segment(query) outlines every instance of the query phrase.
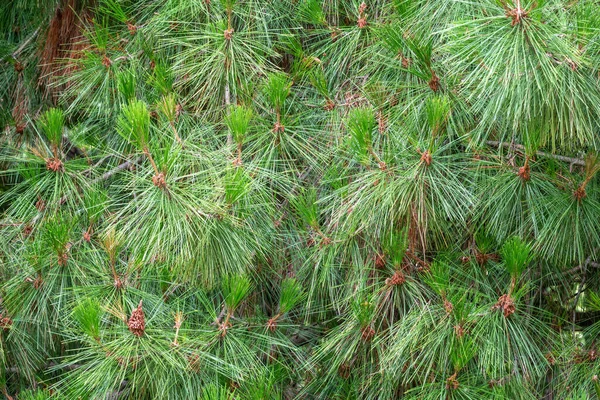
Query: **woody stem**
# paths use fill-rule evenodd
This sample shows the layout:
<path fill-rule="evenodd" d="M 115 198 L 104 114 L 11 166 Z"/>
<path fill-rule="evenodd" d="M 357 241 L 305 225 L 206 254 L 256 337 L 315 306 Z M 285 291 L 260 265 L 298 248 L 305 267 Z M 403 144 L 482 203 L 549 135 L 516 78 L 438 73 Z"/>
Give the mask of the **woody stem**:
<path fill-rule="evenodd" d="M 181 324 L 179 323 L 177 323 L 176 326 L 175 336 L 173 342 L 174 345 L 177 345 L 178 343 L 178 336 Z"/>
<path fill-rule="evenodd" d="M 115 281 L 118 281 L 119 278 L 117 273 L 116 270 L 115 265 L 115 261 L 113 256 L 111 256 L 110 267 L 111 267 L 111 271 L 113 275 L 113 277 Z"/>
<path fill-rule="evenodd" d="M 228 310 L 224 321 L 222 325 L 226 327 L 229 323 L 229 321 L 232 315 L 232 310 L 228 308 Z"/>
<path fill-rule="evenodd" d="M 147 147 L 143 149 L 143 151 L 145 155 L 149 160 L 154 170 L 157 175 L 159 174 L 159 171 L 156 164 L 149 151 Z"/>
<path fill-rule="evenodd" d="M 382 161 L 378 155 L 375 152 L 372 147 L 373 146 L 369 146 L 368 149 L 369 153 L 373 156 L 377 163 L 382 163 Z"/>
<path fill-rule="evenodd" d="M 512 294 L 516 285 L 516 279 L 513 275 L 511 278 L 510 288 L 509 286 L 508 296 L 510 297 Z"/>
<path fill-rule="evenodd" d="M 237 146 L 237 156 L 238 160 L 240 160 L 241 162 L 242 152 L 242 143 L 238 143 Z"/>
<path fill-rule="evenodd" d="M 182 144 L 182 141 L 179 135 L 178 134 L 177 130 L 175 126 L 174 121 L 170 121 L 170 124 L 174 133 L 176 139 L 179 144 Z"/>

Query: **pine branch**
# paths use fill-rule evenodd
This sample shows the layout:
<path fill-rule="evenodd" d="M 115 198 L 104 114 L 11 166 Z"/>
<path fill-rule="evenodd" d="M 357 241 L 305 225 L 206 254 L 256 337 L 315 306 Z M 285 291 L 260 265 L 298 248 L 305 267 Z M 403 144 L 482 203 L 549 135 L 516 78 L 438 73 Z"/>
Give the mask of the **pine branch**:
<path fill-rule="evenodd" d="M 536 155 L 547 158 L 551 158 L 560 161 L 568 163 L 574 165 L 585 166 L 585 161 L 584 159 L 552 154 L 540 151 L 536 151 Z M 524 146 L 519 144 L 515 144 L 507 142 L 491 141 L 486 141 L 486 144 L 490 146 L 497 147 L 512 148 L 524 151 L 526 150 Z"/>
<path fill-rule="evenodd" d="M 106 172 L 101 176 L 93 180 L 89 185 L 93 185 L 99 182 L 107 180 L 118 172 L 128 168 L 132 165 L 138 163 L 142 158 L 140 157 L 135 160 L 124 162 L 116 167 Z M 32 219 L 31 223 L 32 225 L 36 223 L 41 217 L 43 213 L 39 213 Z M 69 195 L 65 194 L 59 199 L 58 204 L 63 204 L 67 199 Z"/>
<path fill-rule="evenodd" d="M 17 59 L 16 58 L 24 49 L 37 35 L 40 29 L 39 26 L 19 47 L 11 54 L 13 58 Z"/>
<path fill-rule="evenodd" d="M 104 181 L 110 178 L 117 173 L 123 170 L 128 168 L 133 165 L 136 164 L 141 161 L 142 157 L 140 157 L 135 160 L 129 160 L 106 172 L 101 176 L 95 179 L 91 182 L 91 186 L 92 185 L 99 182 Z"/>

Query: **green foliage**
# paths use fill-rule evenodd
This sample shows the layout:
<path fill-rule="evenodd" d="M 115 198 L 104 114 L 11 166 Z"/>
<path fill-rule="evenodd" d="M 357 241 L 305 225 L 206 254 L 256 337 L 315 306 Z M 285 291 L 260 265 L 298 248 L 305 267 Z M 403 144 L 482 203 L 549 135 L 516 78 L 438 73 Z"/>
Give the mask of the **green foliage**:
<path fill-rule="evenodd" d="M 100 305 L 95 299 L 87 298 L 85 300 L 76 306 L 73 310 L 73 314 L 72 318 L 78 323 L 80 329 L 87 335 L 96 340 L 100 340 L 100 326 L 102 314 L 101 313 Z"/>
<path fill-rule="evenodd" d="M 286 100 L 290 93 L 290 89 L 293 83 L 289 80 L 285 74 L 277 73 L 268 75 L 267 82 L 264 88 L 265 93 L 268 98 L 270 102 L 276 110 L 280 110 L 283 108 L 285 100 Z"/>
<path fill-rule="evenodd" d="M 362 163 L 367 163 L 370 156 L 370 151 L 372 147 L 372 132 L 375 127 L 375 119 L 373 111 L 368 108 L 357 108 L 348 115 L 347 122 L 348 130 L 351 134 L 350 145 L 356 159 Z"/>
<path fill-rule="evenodd" d="M 249 125 L 252 118 L 252 109 L 247 107 L 241 106 L 231 106 L 228 111 L 229 111 L 225 121 L 230 132 L 231 132 L 236 143 L 242 143 L 248 132 Z"/>
<path fill-rule="evenodd" d="M 43 114 L 40 120 L 40 126 L 47 139 L 55 146 L 60 146 L 62 138 L 63 129 L 64 125 L 64 115 L 62 110 L 55 108 L 51 108 Z"/>
<path fill-rule="evenodd" d="M 222 288 L 225 304 L 232 313 L 247 296 L 251 290 L 251 283 L 247 276 L 240 275 L 232 275 L 223 278 Z"/>
<path fill-rule="evenodd" d="M 431 133 L 434 137 L 439 134 L 442 129 L 444 129 L 445 125 L 447 122 L 450 112 L 450 102 L 447 96 L 443 96 L 437 97 L 431 97 L 427 99 L 426 107 L 427 121 L 431 130 Z"/>
<path fill-rule="evenodd" d="M 519 277 L 528 266 L 532 260 L 531 249 L 529 245 L 517 237 L 513 237 L 504 243 L 500 252 L 506 268 L 512 277 Z"/>
<path fill-rule="evenodd" d="M 281 285 L 281 289 L 279 303 L 279 312 L 283 314 L 290 311 L 303 299 L 304 295 L 302 291 L 302 288 L 297 280 L 293 278 L 287 278 L 282 281 Z"/>
<path fill-rule="evenodd" d="M 0 3 L 0 301 L 0 395 L 10 399 L 540 399 L 592 399 L 600 397 L 600 317 L 600 164 L 598 154 L 600 123 L 600 9 L 596 1 L 312 0 L 170 0 L 22 1 Z"/>

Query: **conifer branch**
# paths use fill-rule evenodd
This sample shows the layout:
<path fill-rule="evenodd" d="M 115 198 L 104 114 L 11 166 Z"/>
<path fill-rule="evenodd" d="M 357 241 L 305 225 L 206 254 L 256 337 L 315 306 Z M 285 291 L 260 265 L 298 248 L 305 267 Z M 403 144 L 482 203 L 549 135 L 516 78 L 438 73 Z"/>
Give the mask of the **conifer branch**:
<path fill-rule="evenodd" d="M 568 163 L 574 165 L 585 166 L 585 160 L 580 158 L 568 157 L 569 156 L 558 155 L 540 151 L 536 151 L 535 155 L 545 158 L 549 158 Z M 507 142 L 491 141 L 485 141 L 489 146 L 498 147 L 498 148 L 502 147 L 511 149 L 512 148 L 525 152 L 525 146 L 518 144 L 511 143 Z"/>

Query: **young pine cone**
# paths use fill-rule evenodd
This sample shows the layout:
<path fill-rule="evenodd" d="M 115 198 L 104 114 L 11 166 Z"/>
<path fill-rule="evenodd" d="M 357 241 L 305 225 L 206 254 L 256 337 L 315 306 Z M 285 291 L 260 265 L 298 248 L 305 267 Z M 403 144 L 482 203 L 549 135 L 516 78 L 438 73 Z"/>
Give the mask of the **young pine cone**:
<path fill-rule="evenodd" d="M 507 294 L 501 295 L 497 302 L 492 308 L 493 310 L 497 309 L 502 310 L 504 317 L 508 317 L 513 314 L 516 310 L 515 304 L 511 297 Z"/>
<path fill-rule="evenodd" d="M 145 329 L 145 317 L 144 313 L 142 309 L 142 301 L 141 299 L 138 308 L 134 309 L 129 319 L 127 324 L 130 331 L 132 333 L 136 336 L 139 337 L 143 336 Z"/>
<path fill-rule="evenodd" d="M 392 277 L 391 278 L 387 278 L 385 282 L 387 286 L 396 286 L 401 285 L 405 283 L 406 279 L 404 275 L 401 271 L 396 271 Z"/>
<path fill-rule="evenodd" d="M 367 342 L 369 341 L 374 337 L 376 333 L 374 329 L 370 326 L 366 326 L 362 328 L 361 329 L 361 336 L 363 340 L 363 341 Z"/>

